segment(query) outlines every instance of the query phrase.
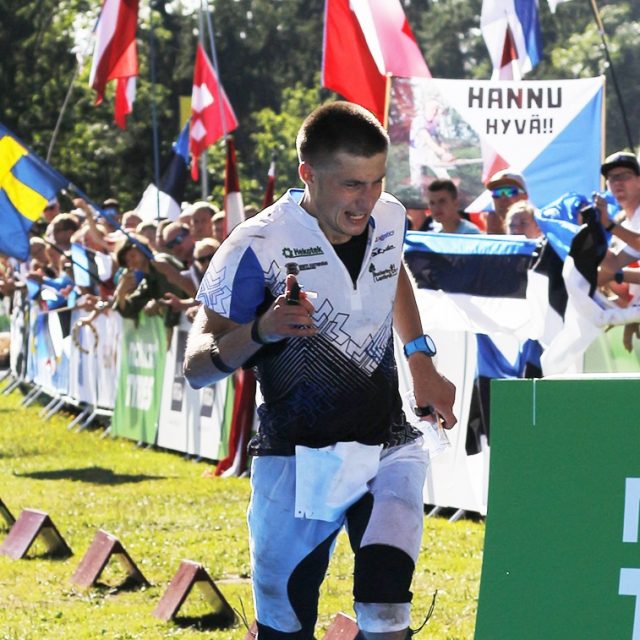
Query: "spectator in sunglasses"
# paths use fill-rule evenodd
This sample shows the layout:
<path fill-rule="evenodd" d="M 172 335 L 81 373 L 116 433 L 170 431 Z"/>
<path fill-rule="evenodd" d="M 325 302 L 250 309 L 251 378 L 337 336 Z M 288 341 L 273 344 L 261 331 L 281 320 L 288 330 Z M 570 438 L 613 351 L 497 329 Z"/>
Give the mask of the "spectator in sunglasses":
<path fill-rule="evenodd" d="M 196 242 L 194 247 L 193 258 L 193 263 L 191 271 L 196 287 L 198 287 L 208 267 L 210 262 L 220 245 L 220 244 L 215 238 L 206 238 Z"/>
<path fill-rule="evenodd" d="M 168 253 L 177 258 L 183 263 L 185 269 L 189 267 L 193 261 L 194 240 L 189 227 L 176 222 L 167 225 L 162 231 L 163 247 Z"/>
<path fill-rule="evenodd" d="M 507 213 L 510 207 L 516 202 L 528 200 L 528 196 L 526 184 L 522 175 L 508 169 L 499 171 L 492 176 L 486 184 L 486 188 L 491 191 L 494 209 L 487 217 L 487 233 L 492 234 L 504 234 L 508 233 L 506 222 Z"/>

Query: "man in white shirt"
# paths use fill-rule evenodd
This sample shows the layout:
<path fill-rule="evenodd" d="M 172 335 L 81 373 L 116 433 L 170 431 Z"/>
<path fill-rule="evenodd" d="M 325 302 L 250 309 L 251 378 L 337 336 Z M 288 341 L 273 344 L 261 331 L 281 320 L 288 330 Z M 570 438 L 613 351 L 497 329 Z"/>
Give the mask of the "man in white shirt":
<path fill-rule="evenodd" d="M 599 267 L 598 284 L 604 284 L 614 279 L 617 283 L 630 282 L 630 292 L 637 295 L 639 291 L 638 284 L 631 283 L 636 279 L 637 273 L 632 275 L 622 269 L 640 258 L 640 165 L 636 156 L 632 152 L 619 151 L 607 157 L 601 168 L 601 173 L 606 180 L 608 188 L 622 208 L 625 218 L 619 223 L 615 220 L 610 221 L 607 212 L 607 202 L 598 194 L 594 200 L 600 212 L 600 217 L 605 229 L 625 244 L 617 250 L 610 248 Z M 639 324 L 632 323 L 625 326 L 623 341 L 626 350 L 631 350 L 633 334 L 639 337 Z"/>

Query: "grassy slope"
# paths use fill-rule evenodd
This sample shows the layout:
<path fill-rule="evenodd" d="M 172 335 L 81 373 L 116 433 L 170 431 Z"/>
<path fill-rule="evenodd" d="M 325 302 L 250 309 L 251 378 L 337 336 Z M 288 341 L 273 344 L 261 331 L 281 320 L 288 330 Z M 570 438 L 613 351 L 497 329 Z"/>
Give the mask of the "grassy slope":
<path fill-rule="evenodd" d="M 45 546 L 38 540 L 23 560 L 15 561 L 0 555 L 0 639 L 138 639 L 183 638 L 242 639 L 246 633 L 241 623 L 227 630 L 205 631 L 186 624 L 211 610 L 198 590 L 194 590 L 180 611 L 181 624 L 162 622 L 151 615 L 183 558 L 202 563 L 235 610 L 243 606 L 250 622 L 253 618 L 245 519 L 249 490 L 247 479 L 212 479 L 201 475 L 208 467 L 175 454 L 138 448 L 131 441 L 101 438 L 101 429 L 77 434 L 66 429 L 72 417 L 60 414 L 45 422 L 37 416 L 40 407 L 20 408 L 21 394 L 15 392 L 8 397 L 0 396 L 0 497 L 17 518 L 23 508 L 46 510 L 75 554 L 63 561 L 44 557 Z M 414 581 L 413 626 L 417 626 L 426 613 L 434 590 L 438 589 L 437 607 L 423 637 L 438 639 L 467 639 L 473 636 L 484 532 L 484 525 L 468 521 L 450 523 L 442 519 L 426 519 L 422 555 Z M 109 563 L 97 587 L 84 592 L 69 581 L 99 527 L 116 536 L 153 586 L 143 589 L 117 590 L 125 575 L 116 559 Z M 338 610 L 352 615 L 350 574 L 352 566 L 346 537 L 341 536 L 322 591 L 317 637 L 321 637 Z M 0 541 L 7 535 L 4 521 L 0 519 Z"/>

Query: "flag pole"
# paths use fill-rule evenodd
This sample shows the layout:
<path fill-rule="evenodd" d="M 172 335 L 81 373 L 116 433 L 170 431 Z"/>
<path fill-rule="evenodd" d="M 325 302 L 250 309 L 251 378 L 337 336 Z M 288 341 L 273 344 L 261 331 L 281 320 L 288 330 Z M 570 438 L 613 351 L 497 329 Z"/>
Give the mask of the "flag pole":
<path fill-rule="evenodd" d="M 49 145 L 45 161 L 49 164 L 53 151 L 59 132 L 64 114 L 65 113 L 71 96 L 75 82 L 83 66 L 91 41 L 91 36 L 95 33 L 99 20 L 99 15 L 95 22 L 90 35 L 83 50 L 78 57 L 76 66 L 73 74 L 64 100 L 55 125 Z"/>
<path fill-rule="evenodd" d="M 223 136 L 226 140 L 227 132 L 227 128 L 225 118 L 223 102 L 220 96 L 221 90 L 221 82 L 220 73 L 217 56 L 214 39 L 213 27 L 208 5 L 208 0 L 206 0 L 206 6 L 207 8 L 206 13 L 209 41 L 209 45 L 211 50 L 212 60 L 215 72 L 218 76 L 216 90 L 218 94 L 216 97 L 219 107 L 222 126 Z"/>
<path fill-rule="evenodd" d="M 206 200 L 209 194 L 207 168 L 207 158 L 208 148 L 205 148 L 199 159 L 200 163 L 201 191 L 202 199 Z M 203 0 L 200 1 L 199 18 L 199 43 L 204 48 L 204 31 Z"/>
<path fill-rule="evenodd" d="M 633 152 L 635 149 L 627 116 L 617 78 L 608 47 L 605 29 L 599 11 L 596 0 L 590 0 L 591 7 L 594 17 L 601 39 L 606 58 L 611 74 L 611 76 L 619 104 L 626 134 L 629 148 Z"/>
<path fill-rule="evenodd" d="M 150 64 L 151 86 L 151 103 L 153 148 L 154 184 L 160 185 L 159 151 L 158 125 L 157 112 L 156 89 L 156 63 L 155 40 L 153 12 L 153 1 L 150 0 L 149 5 L 150 14 L 149 19 L 149 48 Z M 156 196 L 156 219 L 159 220 L 160 216 L 160 195 L 158 190 Z"/>

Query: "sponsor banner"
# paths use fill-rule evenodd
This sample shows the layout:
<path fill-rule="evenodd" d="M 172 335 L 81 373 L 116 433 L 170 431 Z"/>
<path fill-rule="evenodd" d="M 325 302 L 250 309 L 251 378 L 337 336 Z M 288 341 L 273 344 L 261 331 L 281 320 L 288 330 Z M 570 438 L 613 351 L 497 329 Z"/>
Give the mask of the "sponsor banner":
<path fill-rule="evenodd" d="M 114 310 L 105 310 L 94 321 L 98 338 L 95 350 L 95 355 L 97 362 L 97 404 L 98 408 L 113 410 L 115 406 L 117 389 L 117 383 L 120 370 L 121 346 L 123 326 L 122 316 Z"/>
<path fill-rule="evenodd" d="M 181 314 L 181 323 L 174 328 L 171 345 L 166 357 L 157 441 L 158 446 L 213 460 L 219 460 L 222 433 L 227 431 L 224 427 L 227 388 L 230 378 L 199 390 L 192 389 L 183 375 L 183 361 L 188 332 L 191 326 Z"/>
<path fill-rule="evenodd" d="M 531 201 L 540 208 L 568 191 L 589 195 L 600 187 L 604 82 L 602 77 L 573 80 L 531 81 L 505 81 L 463 80 L 392 77 L 388 128 L 391 141 L 390 158 L 386 189 L 413 207 L 426 207 L 428 184 L 436 178 L 449 178 L 458 186 L 462 204 L 477 212 L 493 205 L 483 186 L 484 180 L 498 170 L 507 167 L 524 175 Z"/>
<path fill-rule="evenodd" d="M 69 396 L 78 403 L 85 403 L 95 407 L 97 403 L 97 384 L 96 380 L 97 368 L 97 363 L 95 355 L 95 335 L 88 327 L 79 325 L 78 321 L 86 316 L 86 312 L 75 310 L 71 316 L 71 328 L 72 347 L 70 357 Z"/>
<path fill-rule="evenodd" d="M 522 640 L 601 639 L 630 639 L 640 637 L 640 539 L 639 535 L 640 469 L 640 443 L 635 398 L 640 378 L 629 374 L 624 377 L 580 376 L 572 379 L 500 380 L 492 384 L 491 467 L 489 501 L 475 640 L 517 639 Z"/>
<path fill-rule="evenodd" d="M 27 362 L 29 342 L 30 308 L 25 288 L 18 288 L 13 295 L 13 307 L 10 320 L 10 328 L 11 338 L 10 343 L 9 362 L 11 374 L 16 378 L 20 378 L 26 375 Z"/>
<path fill-rule="evenodd" d="M 64 395 L 68 394 L 69 354 L 70 347 L 69 336 L 64 338 L 59 313 L 39 313 L 35 312 L 32 324 L 28 371 L 33 382 L 40 387 L 46 393 L 51 396 Z"/>
<path fill-rule="evenodd" d="M 155 445 L 162 388 L 166 350 L 166 332 L 161 318 L 140 313 L 137 322 L 127 319 L 123 320 L 120 368 L 111 432 L 115 436 L 120 436 Z"/>

